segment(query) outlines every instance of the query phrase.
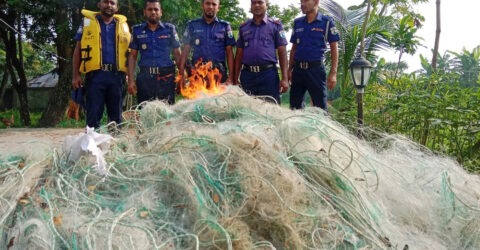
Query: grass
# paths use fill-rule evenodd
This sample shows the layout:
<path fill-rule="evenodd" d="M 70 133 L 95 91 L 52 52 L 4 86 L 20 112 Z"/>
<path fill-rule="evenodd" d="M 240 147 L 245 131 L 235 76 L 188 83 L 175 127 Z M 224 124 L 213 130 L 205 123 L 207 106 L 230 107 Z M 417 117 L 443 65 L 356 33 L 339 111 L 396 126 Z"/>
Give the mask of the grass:
<path fill-rule="evenodd" d="M 20 114 L 18 110 L 5 110 L 7 111 L 0 112 L 0 117 L 8 119 L 12 114 L 13 112 L 14 116 L 14 124 L 10 127 L 13 128 L 25 128 L 25 127 L 20 118 Z M 85 120 L 78 121 L 64 117 L 60 123 L 55 127 L 60 128 L 80 128 L 85 127 L 86 123 Z M 36 128 L 42 115 L 42 112 L 30 112 L 31 125 L 27 127 L 32 128 Z M 2 123 L 0 123 L 0 129 L 4 129 L 7 127 Z"/>

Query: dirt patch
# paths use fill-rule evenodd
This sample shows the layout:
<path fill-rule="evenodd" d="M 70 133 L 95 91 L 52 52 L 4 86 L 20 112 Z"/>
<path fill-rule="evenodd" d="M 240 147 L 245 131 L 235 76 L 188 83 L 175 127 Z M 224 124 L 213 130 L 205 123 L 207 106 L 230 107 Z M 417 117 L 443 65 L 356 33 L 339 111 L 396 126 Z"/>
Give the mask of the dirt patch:
<path fill-rule="evenodd" d="M 55 147 L 60 147 L 60 149 L 66 135 L 76 135 L 84 131 L 84 128 L 70 128 L 68 129 L 56 128 L 34 129 L 24 128 L 19 129 L 15 128 L 13 129 L 0 129 L 0 152 L 7 152 L 15 148 L 22 147 L 29 148 L 29 145 L 38 144 L 38 143 Z"/>

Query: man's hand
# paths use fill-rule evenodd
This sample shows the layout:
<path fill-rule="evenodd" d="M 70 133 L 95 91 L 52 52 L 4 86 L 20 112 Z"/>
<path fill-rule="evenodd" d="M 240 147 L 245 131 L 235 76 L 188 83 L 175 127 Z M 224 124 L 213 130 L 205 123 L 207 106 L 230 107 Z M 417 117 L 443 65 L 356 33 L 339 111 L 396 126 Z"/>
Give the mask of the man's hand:
<path fill-rule="evenodd" d="M 81 76 L 79 74 L 72 76 L 72 85 L 74 89 L 77 89 L 83 87 L 83 82 Z"/>
<path fill-rule="evenodd" d="M 332 73 L 330 73 L 328 77 L 327 82 L 328 90 L 332 90 L 336 85 L 337 81 L 336 74 Z"/>
<path fill-rule="evenodd" d="M 290 84 L 289 84 L 287 79 L 282 79 L 280 82 L 279 86 L 280 88 L 280 93 L 282 94 L 287 92 L 290 86 Z"/>
<path fill-rule="evenodd" d="M 176 92 L 177 94 L 181 94 L 181 88 L 185 86 L 185 77 L 183 77 L 177 82 L 176 87 Z"/>
<path fill-rule="evenodd" d="M 137 95 L 137 88 L 136 83 L 132 80 L 133 81 L 129 81 L 128 86 L 128 93 L 135 96 Z"/>

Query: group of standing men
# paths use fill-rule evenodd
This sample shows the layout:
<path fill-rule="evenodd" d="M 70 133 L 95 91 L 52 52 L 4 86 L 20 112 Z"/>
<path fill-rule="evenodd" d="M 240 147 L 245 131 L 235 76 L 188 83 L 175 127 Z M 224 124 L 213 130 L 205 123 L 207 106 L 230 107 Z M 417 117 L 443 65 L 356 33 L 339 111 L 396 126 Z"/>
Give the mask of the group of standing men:
<path fill-rule="evenodd" d="M 82 11 L 84 19 L 75 37 L 77 43 L 73 57 L 73 73 L 72 84 L 75 89 L 83 87 L 83 83 L 80 73 L 86 73 L 85 79 L 87 126 L 98 128 L 106 104 L 109 121 L 121 123 L 122 99 L 122 87 L 128 77 L 128 92 L 137 96 L 139 102 L 157 99 L 166 100 L 172 105 L 175 100 L 175 64 L 182 77 L 178 85 L 185 84 L 185 71 L 189 74 L 189 66 L 200 60 L 204 62 L 212 61 L 212 67 L 217 68 L 222 74 L 222 82 L 240 85 L 248 94 L 267 97 L 266 100 L 280 102 L 280 94 L 288 91 L 291 81 L 290 106 L 293 110 L 303 108 L 306 91 L 309 91 L 313 105 L 327 110 L 327 85 L 329 90 L 335 86 L 338 60 L 337 43 L 339 36 L 332 18 L 318 12 L 319 0 L 300 0 L 302 12 L 306 15 L 295 19 L 293 33 L 290 40 L 292 47 L 289 61 L 287 57 L 287 39 L 281 22 L 266 16 L 269 0 L 251 0 L 251 10 L 253 18 L 240 25 L 239 34 L 236 42 L 229 23 L 218 18 L 217 14 L 220 8 L 220 0 L 202 0 L 203 17 L 190 21 L 183 36 L 183 47 L 182 52 L 179 38 L 174 25 L 160 22 L 162 12 L 160 0 L 145 0 L 144 12 L 147 22 L 133 26 L 131 35 L 124 16 L 115 14 L 118 9 L 116 0 L 99 0 L 98 5 L 100 12 Z M 330 73 L 327 78 L 323 62 L 328 43 L 330 47 L 332 60 Z M 134 75 L 139 51 L 141 56 L 138 63 L 140 70 L 135 81 Z M 282 79 L 280 79 L 277 69 L 277 61 L 280 65 Z M 234 57 L 234 46 L 238 49 Z M 172 53 L 175 63 L 171 58 Z"/>

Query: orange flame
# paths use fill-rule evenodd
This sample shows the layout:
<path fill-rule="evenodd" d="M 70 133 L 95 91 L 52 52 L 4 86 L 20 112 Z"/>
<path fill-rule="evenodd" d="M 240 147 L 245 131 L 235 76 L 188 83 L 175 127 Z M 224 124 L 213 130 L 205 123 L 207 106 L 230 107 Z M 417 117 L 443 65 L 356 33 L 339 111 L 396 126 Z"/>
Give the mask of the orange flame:
<path fill-rule="evenodd" d="M 225 92 L 225 86 L 220 83 L 222 76 L 221 72 L 216 68 L 212 68 L 212 61 L 203 64 L 201 58 L 195 65 L 192 69 L 192 75 L 188 79 L 188 83 L 185 83 L 185 86 L 180 86 L 180 91 L 181 95 L 189 99 L 193 99 L 198 98 L 205 96 L 214 96 L 219 95 Z M 175 81 L 178 82 L 181 80 L 182 76 L 178 74 Z"/>

